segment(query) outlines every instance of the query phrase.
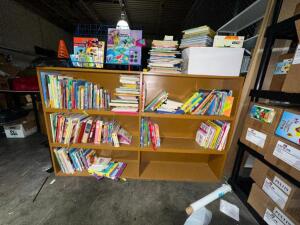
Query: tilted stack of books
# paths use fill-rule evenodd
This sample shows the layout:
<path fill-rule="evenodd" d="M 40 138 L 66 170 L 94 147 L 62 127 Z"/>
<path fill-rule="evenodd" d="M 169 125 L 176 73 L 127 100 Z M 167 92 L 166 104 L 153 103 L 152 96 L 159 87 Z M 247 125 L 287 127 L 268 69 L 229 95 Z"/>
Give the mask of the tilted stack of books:
<path fill-rule="evenodd" d="M 109 92 L 99 85 L 94 83 L 83 80 L 74 79 L 70 77 L 59 75 L 41 73 L 42 90 L 46 106 L 52 108 L 78 109 L 109 109 L 110 96 Z"/>
<path fill-rule="evenodd" d="M 215 35 L 215 31 L 213 31 L 210 27 L 206 26 L 201 26 L 195 28 L 189 29 L 182 31 L 183 33 L 183 37 L 181 40 L 180 48 L 183 49 L 183 48 L 194 47 L 207 47 L 212 46 L 213 42 L 213 39 Z"/>
<path fill-rule="evenodd" d="M 111 111 L 118 112 L 130 113 L 134 112 L 138 112 L 139 107 L 140 85 L 140 78 L 139 76 L 127 75 L 120 75 L 120 82 L 122 86 L 118 88 L 116 88 L 115 93 L 116 99 L 112 99 L 110 103 L 108 104 L 112 107 Z"/>
<path fill-rule="evenodd" d="M 105 120 L 99 117 L 92 117 L 84 115 L 78 114 L 71 114 L 52 113 L 50 116 L 51 130 L 53 142 L 66 144 L 79 143 L 91 143 L 95 144 L 106 143 L 111 143 L 114 147 L 118 147 L 122 144 L 131 144 L 132 136 L 114 120 L 112 121 Z"/>
<path fill-rule="evenodd" d="M 216 90 L 209 91 L 205 90 L 198 90 L 200 91 L 194 93 L 180 108 L 177 112 L 179 114 L 183 114 L 188 113 L 186 114 L 203 115 L 211 115 L 228 116 L 228 118 L 231 114 L 231 110 L 233 105 L 234 98 L 232 95 L 232 91 L 228 90 L 224 90 L 220 91 Z"/>
<path fill-rule="evenodd" d="M 213 115 L 226 116 L 230 117 L 233 104 L 234 98 L 231 90 L 200 90 L 195 93 L 183 103 L 175 100 L 168 99 L 169 94 L 166 91 L 162 91 L 145 107 L 144 111 L 149 112 L 165 113 L 176 114 L 182 114 L 205 115 Z"/>
<path fill-rule="evenodd" d="M 195 140 L 201 147 L 218 150 L 219 151 L 221 151 L 225 149 L 227 139 L 230 128 L 230 123 L 229 123 L 222 121 L 217 120 L 213 121 L 210 121 L 202 122 L 199 127 L 197 131 Z"/>
<path fill-rule="evenodd" d="M 156 150 L 156 148 L 160 147 L 160 139 L 159 128 L 158 124 L 153 122 L 147 118 L 142 118 L 141 122 L 140 133 L 140 146 L 143 147 L 147 147 L 152 146 L 153 149 Z"/>
<path fill-rule="evenodd" d="M 150 57 L 148 61 L 148 67 L 150 68 L 150 72 L 167 73 L 180 73 L 181 71 L 181 67 L 182 59 L 178 57 L 181 53 L 178 50 L 178 41 L 155 40 L 154 40 L 153 40 L 152 44 L 152 48 L 149 53 Z"/>
<path fill-rule="evenodd" d="M 76 171 L 81 172 L 87 169 L 89 173 L 99 179 L 106 177 L 114 180 L 118 180 L 122 174 L 127 164 L 124 162 L 117 162 L 111 161 L 111 158 L 98 157 L 95 151 L 90 149 L 86 149 L 70 148 L 71 149 L 65 148 L 55 148 L 54 153 L 56 157 L 62 172 L 68 174 L 72 174 Z"/>

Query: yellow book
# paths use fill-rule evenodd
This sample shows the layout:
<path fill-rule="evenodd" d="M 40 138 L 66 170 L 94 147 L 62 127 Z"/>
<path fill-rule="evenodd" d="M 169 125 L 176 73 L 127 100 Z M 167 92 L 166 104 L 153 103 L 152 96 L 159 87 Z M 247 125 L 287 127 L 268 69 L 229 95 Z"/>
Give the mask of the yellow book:
<path fill-rule="evenodd" d="M 193 108 L 195 106 L 204 98 L 199 96 L 196 98 L 195 99 L 195 100 L 191 102 L 191 103 L 187 108 L 187 109 L 183 111 L 188 112 L 190 112 Z"/>
<path fill-rule="evenodd" d="M 184 110 L 185 112 L 186 109 L 192 101 L 194 99 L 197 97 L 198 97 L 199 93 L 197 92 L 196 92 L 191 96 L 193 97 L 191 97 L 182 105 L 181 110 Z"/>
<path fill-rule="evenodd" d="M 210 142 L 209 148 L 214 149 L 215 149 L 216 143 L 220 134 L 222 130 L 222 128 L 214 123 L 210 121 L 207 121 L 207 122 L 210 126 L 214 127 L 216 131 L 213 138 L 211 144 Z"/>

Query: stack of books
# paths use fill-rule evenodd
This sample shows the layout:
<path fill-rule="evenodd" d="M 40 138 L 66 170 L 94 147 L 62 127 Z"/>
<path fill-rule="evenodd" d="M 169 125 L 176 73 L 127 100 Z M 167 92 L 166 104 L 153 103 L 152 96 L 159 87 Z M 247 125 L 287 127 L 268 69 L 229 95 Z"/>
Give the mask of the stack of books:
<path fill-rule="evenodd" d="M 202 90 L 198 90 L 200 91 L 194 93 L 180 108 L 176 113 L 181 114 L 207 115 L 211 115 L 226 116 L 230 117 L 233 104 L 234 98 L 232 95 L 232 91 L 231 90 L 223 91 L 214 90 L 210 91 Z"/>
<path fill-rule="evenodd" d="M 90 149 L 82 150 L 84 149 L 72 148 L 71 149 L 65 148 L 55 148 L 54 153 L 56 157 L 62 172 L 68 174 L 72 174 L 76 171 L 81 172 L 87 169 L 89 173 L 99 179 L 106 177 L 114 180 L 118 180 L 122 174 L 127 164 L 123 162 L 117 162 L 111 161 L 111 158 L 98 157 L 95 151 Z"/>
<path fill-rule="evenodd" d="M 88 149 L 84 150 L 84 149 L 73 148 L 67 149 L 69 148 L 54 148 L 54 153 L 57 159 L 57 161 L 63 173 L 72 174 L 76 171 L 82 172 L 83 170 L 87 169 L 91 166 L 94 161 L 96 154 L 94 150 Z"/>
<path fill-rule="evenodd" d="M 182 59 L 177 57 L 181 54 L 178 50 L 178 41 L 168 40 L 153 40 L 152 44 L 152 48 L 149 53 L 150 57 L 148 62 L 148 66 L 150 70 L 150 72 L 167 73 L 180 73 L 181 71 L 181 67 Z"/>
<path fill-rule="evenodd" d="M 230 123 L 229 123 L 222 121 L 217 120 L 215 121 L 210 121 L 202 122 L 199 127 L 197 131 L 195 140 L 201 147 L 218 150 L 219 151 L 221 151 L 225 149 L 227 139 L 230 128 Z"/>
<path fill-rule="evenodd" d="M 163 90 L 145 107 L 144 111 L 148 112 L 152 112 L 157 110 L 168 98 L 168 94 L 167 92 Z"/>
<path fill-rule="evenodd" d="M 127 164 L 124 162 L 117 162 L 111 161 L 111 158 L 97 157 L 94 162 L 88 169 L 89 174 L 90 174 L 96 177 L 98 180 L 104 178 L 104 177 L 109 178 L 113 180 L 118 180 L 122 174 Z"/>
<path fill-rule="evenodd" d="M 91 143 L 95 144 L 106 143 L 111 143 L 114 147 L 118 147 L 122 144 L 131 144 L 132 136 L 114 120 L 110 121 L 101 119 L 100 117 L 92 117 L 84 115 L 78 114 L 73 114 L 51 113 L 50 118 L 51 130 L 53 142 L 66 144 L 79 143 Z"/>
<path fill-rule="evenodd" d="M 41 76 L 42 89 L 46 107 L 54 108 L 77 109 L 109 109 L 110 96 L 109 92 L 99 85 L 94 83 L 83 80 L 78 80 L 71 77 L 49 74 L 42 73 Z"/>
<path fill-rule="evenodd" d="M 120 80 L 121 86 L 118 88 L 116 88 L 115 93 L 116 99 L 112 99 L 110 103 L 108 105 L 112 107 L 111 111 L 117 112 L 132 113 L 138 112 L 139 107 L 140 85 L 140 78 L 139 76 L 127 75 L 120 75 Z"/>
<path fill-rule="evenodd" d="M 180 47 L 181 49 L 191 47 L 207 47 L 212 46 L 213 42 L 213 39 L 215 35 L 215 31 L 213 31 L 210 27 L 206 26 L 202 26 L 198 27 L 182 31 L 183 33 L 183 37 L 181 41 Z"/>
<path fill-rule="evenodd" d="M 159 147 L 160 147 L 160 139 L 159 128 L 158 124 L 153 122 L 147 118 L 143 118 L 141 119 L 140 136 L 140 146 L 143 147 L 148 147 L 151 145 L 154 151 L 155 150 Z"/>
<path fill-rule="evenodd" d="M 144 111 L 149 112 L 166 113 L 175 114 L 177 111 L 182 105 L 182 103 L 174 100 L 168 99 L 168 93 L 164 90 L 158 94 L 145 108 Z"/>

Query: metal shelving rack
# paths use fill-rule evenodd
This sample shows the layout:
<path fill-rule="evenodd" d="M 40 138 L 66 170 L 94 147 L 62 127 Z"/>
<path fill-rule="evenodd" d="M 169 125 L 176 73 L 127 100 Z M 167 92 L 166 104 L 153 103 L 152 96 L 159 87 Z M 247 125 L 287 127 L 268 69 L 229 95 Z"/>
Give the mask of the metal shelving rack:
<path fill-rule="evenodd" d="M 296 15 L 285 20 L 277 23 L 278 18 L 281 8 L 282 0 L 277 0 L 274 10 L 272 21 L 265 34 L 266 42 L 254 87 L 254 89 L 250 91 L 251 100 L 257 102 L 260 98 L 272 100 L 279 102 L 300 105 L 300 93 L 289 93 L 277 91 L 262 90 L 264 79 L 272 52 L 273 45 L 276 39 L 283 39 L 295 41 L 298 41 L 295 24 L 296 20 L 300 19 L 300 14 Z M 289 181 L 298 187 L 300 187 L 300 181 L 299 181 L 292 177 L 287 173 L 278 168 L 264 159 L 264 157 L 249 147 L 239 141 L 238 144 L 238 149 L 232 174 L 229 181 L 234 191 L 256 219 L 259 224 L 267 224 L 260 216 L 247 202 L 253 181 L 250 177 L 245 178 L 239 176 L 245 152 L 252 156 L 263 163 Z"/>

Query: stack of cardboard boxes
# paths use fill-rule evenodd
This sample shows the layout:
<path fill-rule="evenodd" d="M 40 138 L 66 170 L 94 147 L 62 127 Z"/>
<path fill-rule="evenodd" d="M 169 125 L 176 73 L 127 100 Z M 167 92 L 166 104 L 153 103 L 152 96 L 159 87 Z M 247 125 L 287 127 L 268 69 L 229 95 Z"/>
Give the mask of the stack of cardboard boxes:
<path fill-rule="evenodd" d="M 241 137 L 241 141 L 248 146 L 262 155 L 269 162 L 294 178 L 299 181 L 300 179 L 300 112 L 293 110 L 285 110 L 282 108 L 270 105 L 254 103 L 250 105 L 249 111 Z M 258 160 L 256 159 L 250 175 L 254 182 L 248 200 L 248 202 L 268 224 L 286 224 L 293 225 L 300 224 L 300 189 Z"/>
<path fill-rule="evenodd" d="M 295 53 L 293 54 L 285 54 L 279 57 L 278 64 L 282 64 L 282 73 L 274 74 L 271 82 L 270 89 L 271 90 L 276 91 L 280 91 L 292 93 L 300 93 L 300 75 L 299 77 L 300 69 L 300 43 L 299 43 Z M 297 32 L 298 40 L 300 40 L 300 20 L 296 20 L 295 24 Z M 292 58 L 292 61 L 290 65 L 288 65 L 288 61 Z M 300 8 L 300 4 L 299 3 L 298 8 Z"/>

